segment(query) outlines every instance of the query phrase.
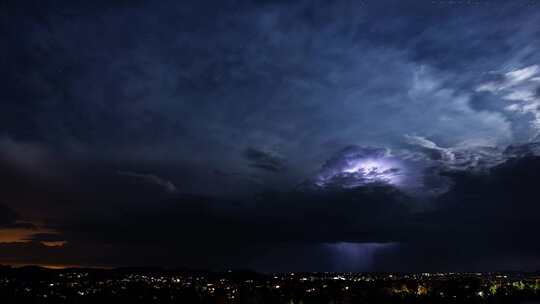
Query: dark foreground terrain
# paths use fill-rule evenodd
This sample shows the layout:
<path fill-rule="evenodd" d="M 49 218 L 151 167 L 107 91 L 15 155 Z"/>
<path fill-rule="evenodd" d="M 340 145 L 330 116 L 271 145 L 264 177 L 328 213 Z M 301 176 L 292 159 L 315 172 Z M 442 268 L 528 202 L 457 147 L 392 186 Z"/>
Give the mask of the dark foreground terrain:
<path fill-rule="evenodd" d="M 263 274 L 241 271 L 230 271 L 222 273 L 195 271 L 176 271 L 156 269 L 70 269 L 54 270 L 37 267 L 24 267 L 20 268 L 0 267 L 0 303 L 267 303 L 532 303 L 540 303 L 540 273 L 426 273 L 414 274 L 364 273 L 305 273 Z"/>

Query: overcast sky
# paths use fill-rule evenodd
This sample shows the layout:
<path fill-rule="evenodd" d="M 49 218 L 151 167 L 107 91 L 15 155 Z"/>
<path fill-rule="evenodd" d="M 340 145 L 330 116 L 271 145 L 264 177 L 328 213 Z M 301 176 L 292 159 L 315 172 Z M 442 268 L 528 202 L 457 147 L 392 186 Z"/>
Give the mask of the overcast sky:
<path fill-rule="evenodd" d="M 532 0 L 502 1 L 235 1 L 2 1 L 0 13 L 0 264 L 115 266 L 150 265 L 215 269 L 248 268 L 263 271 L 313 271 L 540 270 L 540 246 L 538 242 L 540 153 L 540 2 Z"/>

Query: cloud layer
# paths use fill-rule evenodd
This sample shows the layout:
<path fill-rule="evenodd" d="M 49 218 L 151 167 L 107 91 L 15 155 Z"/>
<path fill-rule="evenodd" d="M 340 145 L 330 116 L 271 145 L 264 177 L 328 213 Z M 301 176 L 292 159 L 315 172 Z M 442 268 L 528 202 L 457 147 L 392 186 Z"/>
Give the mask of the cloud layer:
<path fill-rule="evenodd" d="M 281 1 L 240 1 L 213 3 L 196 1 L 126 2 L 95 1 L 91 4 L 69 1 L 36 4 L 8 1 L 0 12 L 0 32 L 4 73 L 0 74 L 0 232 L 19 243 L 0 243 L 0 261 L 98 265 L 142 264 L 150 260 L 174 267 L 183 264 L 204 267 L 252 267 L 266 270 L 291 268 L 291 256 L 302 256 L 302 269 L 345 270 L 336 260 L 347 259 L 355 270 L 484 267 L 532 268 L 539 265 L 540 250 L 532 241 L 538 212 L 537 193 L 540 117 L 540 31 L 540 16 L 529 1 L 486 1 L 485 5 L 423 1 L 303 1 L 288 3 Z"/>

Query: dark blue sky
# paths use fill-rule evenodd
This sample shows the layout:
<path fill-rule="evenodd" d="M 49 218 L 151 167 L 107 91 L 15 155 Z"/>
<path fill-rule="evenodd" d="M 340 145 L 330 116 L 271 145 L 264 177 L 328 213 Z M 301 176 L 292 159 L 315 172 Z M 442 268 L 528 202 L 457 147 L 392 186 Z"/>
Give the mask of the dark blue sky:
<path fill-rule="evenodd" d="M 540 177 L 540 1 L 366 1 L 22 1 L 0 2 L 0 103 L 0 263 L 30 263 L 76 265 L 150 265 L 273 270 L 457 270 L 540 269 L 540 248 L 535 241 L 540 217 L 536 183 Z"/>

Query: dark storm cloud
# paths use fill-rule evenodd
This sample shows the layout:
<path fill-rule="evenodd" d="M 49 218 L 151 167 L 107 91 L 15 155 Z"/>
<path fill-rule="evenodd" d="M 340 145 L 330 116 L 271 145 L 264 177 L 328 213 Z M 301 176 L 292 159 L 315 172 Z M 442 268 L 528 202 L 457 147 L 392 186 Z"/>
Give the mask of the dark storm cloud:
<path fill-rule="evenodd" d="M 452 181 L 452 188 L 437 199 L 430 200 L 429 205 L 419 213 L 412 202 L 414 198 L 393 187 L 377 185 L 341 190 L 320 191 L 268 192 L 248 200 L 224 200 L 213 197 L 181 194 L 161 198 L 157 205 L 155 195 L 146 196 L 135 188 L 125 188 L 133 193 L 129 196 L 114 194 L 115 204 L 101 204 L 99 212 L 91 211 L 72 213 L 71 217 L 49 222 L 49 226 L 62 232 L 53 239 L 68 240 L 66 250 L 71 254 L 85 253 L 85 263 L 97 265 L 142 264 L 148 256 L 156 257 L 166 265 L 177 265 L 187 261 L 204 267 L 249 266 L 271 269 L 266 263 L 282 261 L 281 254 L 304 254 L 307 260 L 317 261 L 317 255 L 332 256 L 337 247 L 317 247 L 322 244 L 357 243 L 399 244 L 379 255 L 375 255 L 370 269 L 399 270 L 468 268 L 475 266 L 468 259 L 486 261 L 475 265 L 479 268 L 489 269 L 490 265 L 507 265 L 512 269 L 523 267 L 515 261 L 520 256 L 531 260 L 540 250 L 527 240 L 535 237 L 534 224 L 538 222 L 538 204 L 529 198 L 538 195 L 534 181 L 539 179 L 538 157 L 530 156 L 511 160 L 488 171 L 454 171 L 448 176 Z M 86 201 L 81 197 L 73 197 L 73 201 L 82 201 L 86 204 L 104 200 L 110 202 L 112 193 L 103 190 Z M 144 259 L 132 256 L 125 261 L 123 255 L 137 247 Z M 47 253 L 47 261 L 59 259 L 67 253 Z M 108 250 L 97 252 L 85 248 L 89 243 Z M 311 255 L 305 253 L 306 248 L 324 248 Z M 328 269 L 333 269 L 335 261 L 325 259 Z M 437 255 L 441 260 L 429 259 L 430 254 Z M 39 255 L 32 257 L 26 254 L 30 260 L 40 260 Z M 410 261 L 405 265 L 396 263 L 404 259 Z M 306 264 L 303 269 L 317 270 Z M 175 259 L 166 258 L 174 251 Z M 201 249 L 205 252 L 204 259 L 199 255 Z M 369 266 L 361 264 L 358 269 Z M 116 244 L 112 248 L 105 244 Z"/>
<path fill-rule="evenodd" d="M 248 148 L 244 150 L 243 155 L 249 162 L 249 166 L 260 169 L 272 172 L 278 172 L 282 171 L 285 167 L 285 161 L 280 157 L 272 154 L 268 152 L 262 151 L 258 149 L 252 148 Z"/>
<path fill-rule="evenodd" d="M 453 188 L 433 202 L 432 210 L 415 217 L 408 240 L 403 242 L 404 247 L 401 252 L 392 252 L 393 257 L 387 259 L 381 258 L 379 267 L 400 267 L 394 262 L 399 259 L 408 261 L 408 265 L 402 265 L 403 270 L 422 269 L 453 269 L 462 270 L 471 269 L 484 270 L 496 268 L 501 269 L 533 269 L 540 266 L 540 260 L 538 256 L 540 249 L 537 242 L 532 241 L 539 236 L 535 227 L 540 220 L 540 205 L 535 198 L 539 195 L 535 182 L 539 177 L 540 157 L 530 157 L 512 159 L 494 168 L 489 172 L 456 172 L 451 177 L 454 183 Z"/>
<path fill-rule="evenodd" d="M 220 242 L 227 241 L 232 243 L 245 242 L 266 242 L 271 241 L 292 242 L 304 240 L 319 241 L 336 241 L 342 239 L 360 239 L 373 237 L 365 231 L 377 233 L 379 225 L 397 224 L 401 221 L 400 216 L 407 213 L 407 196 L 390 187 L 377 186 L 364 189 L 313 194 L 303 192 L 281 193 L 266 193 L 248 201 L 230 200 L 222 200 L 210 197 L 181 194 L 163 201 L 150 210 L 141 204 L 131 204 L 128 209 L 116 205 L 106 209 L 107 216 L 89 213 L 79 214 L 77 219 L 65 220 L 54 227 L 77 239 L 85 236 L 95 241 L 109 241 L 133 243 L 147 242 L 166 245 L 174 239 L 184 242 Z M 306 205 L 310 206 L 310 210 L 304 210 Z M 382 238 L 388 238 L 383 232 Z"/>
<path fill-rule="evenodd" d="M 540 160 L 539 156 L 528 156 L 530 157 L 512 159 L 494 168 L 488 174 L 476 174 L 468 172 L 457 174 L 453 178 L 455 184 L 452 191 L 440 197 L 442 208 L 437 211 L 438 215 L 433 216 L 433 220 L 452 222 L 456 221 L 461 224 L 456 230 L 460 237 L 473 240 L 478 239 L 515 243 L 513 245 L 516 249 L 522 246 L 540 249 L 535 242 L 527 242 L 526 240 L 534 238 L 536 232 L 532 228 L 539 219 L 540 204 L 533 199 L 539 195 L 534 185 L 539 176 Z"/>
<path fill-rule="evenodd" d="M 245 267 L 251 262 L 255 263 L 270 251 L 280 247 L 302 248 L 303 246 L 314 247 L 343 240 L 358 241 L 362 242 L 372 240 L 386 242 L 399 237 L 392 227 L 401 226 L 407 212 L 406 197 L 393 188 L 374 187 L 369 189 L 321 194 L 297 193 L 275 193 L 261 196 L 255 201 L 225 201 L 209 197 L 181 195 L 150 209 L 132 206 L 128 209 L 108 208 L 106 217 L 82 213 L 79 218 L 68 220 L 54 227 L 63 232 L 62 236 L 72 248 L 85 244 L 114 244 L 119 248 L 139 248 L 146 253 L 124 260 L 114 255 L 123 249 L 85 256 L 93 256 L 96 264 L 107 262 L 113 264 L 131 263 L 144 264 L 140 257 L 150 255 L 163 256 L 165 249 L 169 253 L 158 260 L 165 264 L 186 263 L 210 267 Z M 270 255 L 269 260 L 277 258 Z M 305 205 L 311 206 L 307 211 Z"/>

